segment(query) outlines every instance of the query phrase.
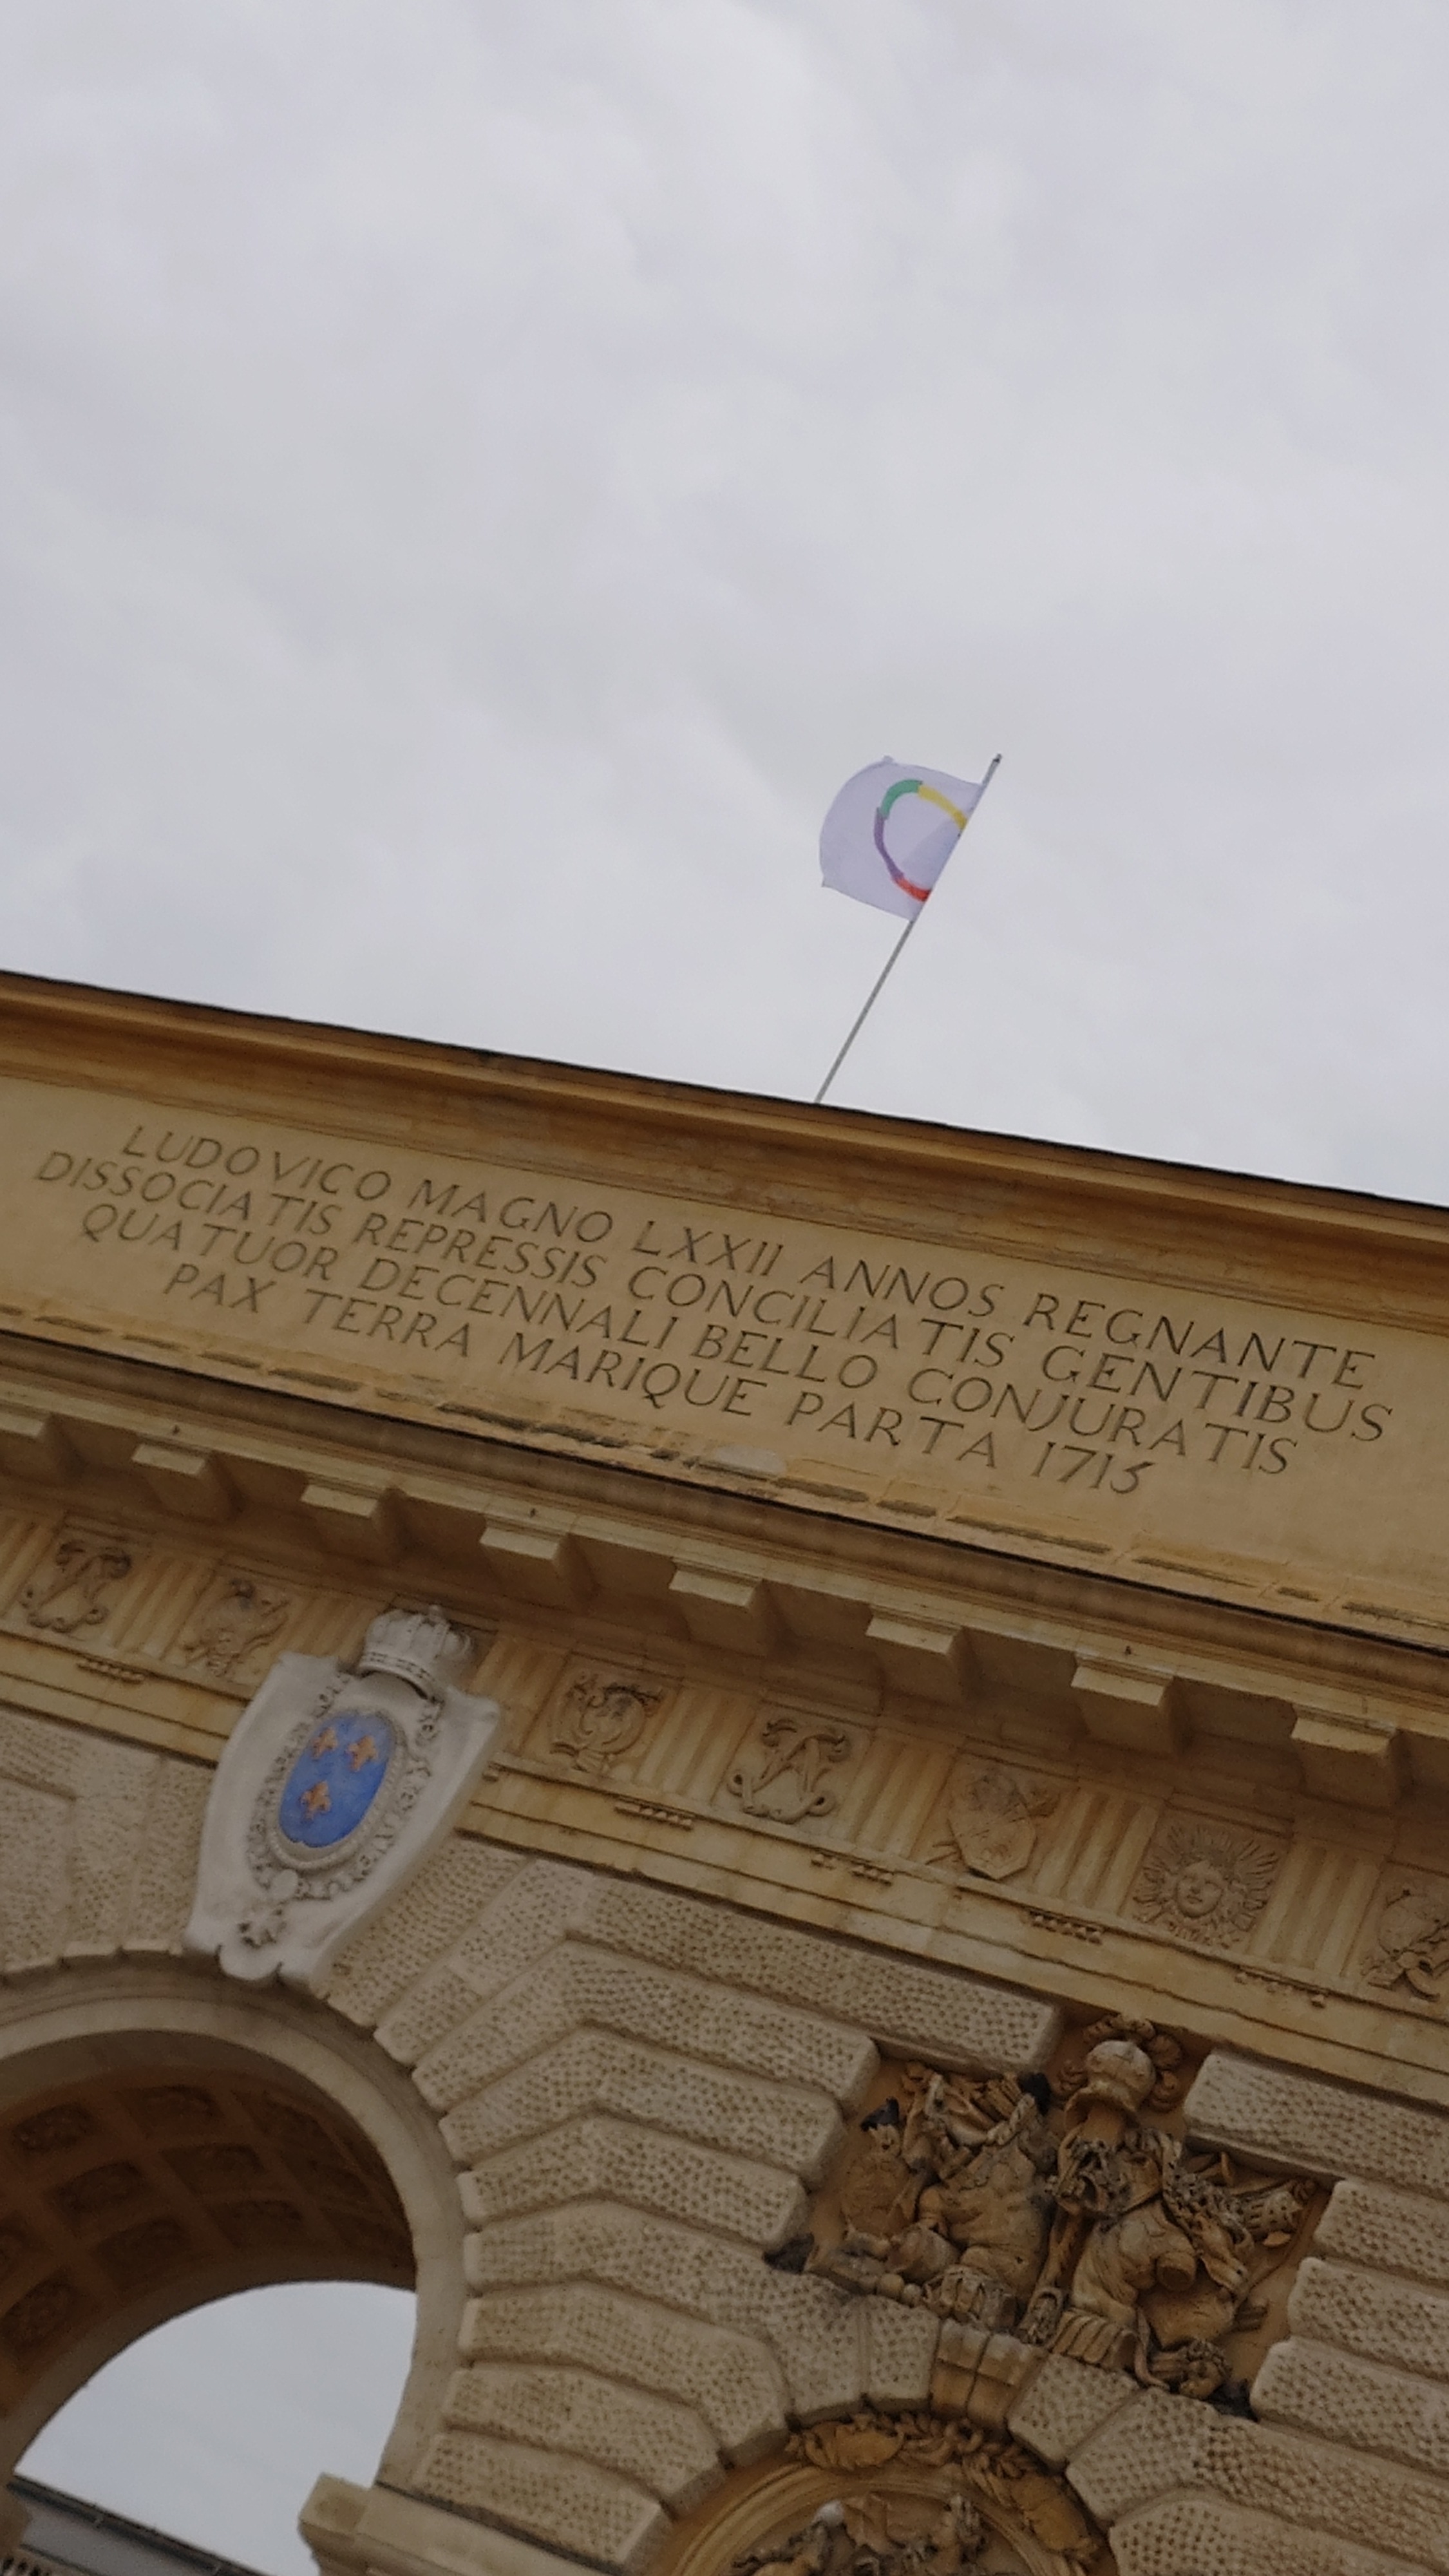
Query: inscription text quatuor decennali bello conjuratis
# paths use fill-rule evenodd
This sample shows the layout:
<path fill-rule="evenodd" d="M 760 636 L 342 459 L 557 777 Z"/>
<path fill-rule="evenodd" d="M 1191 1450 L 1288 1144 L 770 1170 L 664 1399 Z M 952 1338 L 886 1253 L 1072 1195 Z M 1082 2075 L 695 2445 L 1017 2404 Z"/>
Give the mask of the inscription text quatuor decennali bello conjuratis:
<path fill-rule="evenodd" d="M 626 1462 L 763 1475 L 780 1498 L 833 1509 L 891 1512 L 1006 1545 L 1075 1530 L 1090 1557 L 1147 1542 L 1227 1551 L 1362 1581 L 1366 1555 L 1430 1578 L 1421 1507 L 1412 1532 L 1392 1520 L 1444 1476 L 1439 1426 L 1449 1427 L 1449 1347 L 1430 1335 L 1007 1256 L 969 1238 L 905 1240 L 841 1223 L 795 1221 L 575 1176 L 154 1108 L 136 1099 L 10 1082 L 2 1148 L 12 1233 L 10 1319 L 57 1328 L 78 1317 L 153 1352 L 366 1405 L 372 1393 L 505 1438 L 512 1428 Z"/>

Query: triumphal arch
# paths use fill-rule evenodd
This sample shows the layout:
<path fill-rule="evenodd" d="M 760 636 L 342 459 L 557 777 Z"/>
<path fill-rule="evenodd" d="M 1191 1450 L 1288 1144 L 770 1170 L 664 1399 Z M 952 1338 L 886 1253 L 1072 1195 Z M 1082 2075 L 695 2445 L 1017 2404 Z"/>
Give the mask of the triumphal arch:
<path fill-rule="evenodd" d="M 247 2284 L 337 2275 L 418 2286 L 418 2342 L 395 2430 L 365 2491 L 320 2472 L 303 2524 L 326 2576 L 1006 2576 L 1446 2576 L 1449 2526 L 1449 1216 L 1421 1208 L 14 979 L 0 1021 L 0 2468 L 101 2361 L 173 2312 Z"/>

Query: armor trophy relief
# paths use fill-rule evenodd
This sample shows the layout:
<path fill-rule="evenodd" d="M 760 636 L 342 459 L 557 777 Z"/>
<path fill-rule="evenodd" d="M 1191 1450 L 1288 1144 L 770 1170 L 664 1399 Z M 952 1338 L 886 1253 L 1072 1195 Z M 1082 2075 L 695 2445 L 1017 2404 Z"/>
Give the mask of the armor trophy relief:
<path fill-rule="evenodd" d="M 278 1979 L 315 1990 L 342 1944 L 411 1876 L 446 1833 L 473 1790 L 499 1720 L 497 1704 L 456 1687 L 475 1659 L 474 1641 L 435 1607 L 424 1613 L 390 1610 L 371 1622 L 355 1671 L 332 1659 L 289 1653 L 279 1657 L 239 1720 L 221 1761 L 206 1811 L 195 1902 L 184 1940 L 189 1953 L 216 1957 L 225 1973 L 255 1983 Z"/>

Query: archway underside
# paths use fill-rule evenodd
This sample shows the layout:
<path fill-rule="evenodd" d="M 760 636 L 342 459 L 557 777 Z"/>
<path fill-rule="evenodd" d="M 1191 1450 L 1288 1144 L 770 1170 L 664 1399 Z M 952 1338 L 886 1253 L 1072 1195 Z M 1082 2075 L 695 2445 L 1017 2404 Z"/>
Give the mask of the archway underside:
<path fill-rule="evenodd" d="M 93 2336 L 147 2293 L 172 2287 L 175 2308 L 185 2307 L 188 2282 L 205 2299 L 241 2270 L 262 2278 L 357 2278 L 399 2287 L 414 2286 L 414 2250 L 400 2202 L 379 2156 L 353 2125 L 285 2081 L 158 2060 L 40 2093 L 0 2121 L 0 2413 L 9 2413 L 70 2345 Z"/>

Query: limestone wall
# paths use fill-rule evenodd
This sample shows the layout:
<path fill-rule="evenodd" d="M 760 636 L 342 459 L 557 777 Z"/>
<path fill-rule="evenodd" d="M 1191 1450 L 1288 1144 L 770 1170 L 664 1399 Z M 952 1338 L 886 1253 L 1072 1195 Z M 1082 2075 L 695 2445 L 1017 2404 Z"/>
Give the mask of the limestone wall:
<path fill-rule="evenodd" d="M 324 2005 L 248 1999 L 251 2012 L 331 2028 L 395 2082 L 401 2069 L 459 2182 L 466 2296 L 459 2342 L 390 2480 L 419 2502 L 526 2535 L 536 2547 L 632 2570 L 670 2549 L 675 2526 L 803 2423 L 926 2404 L 938 2330 L 934 2318 L 774 2269 L 761 2258 L 793 2235 L 884 2050 L 946 2066 L 1031 2068 L 1051 2054 L 1061 2022 L 1050 2003 L 1008 1987 L 660 1887 L 458 1836 L 341 1960 Z M 1110 2539 L 1122 2576 L 1449 2576 L 1449 2116 L 1220 2050 L 1208 2056 L 1187 2104 L 1190 2133 L 1271 2171 L 1314 2173 L 1334 2190 L 1292 2294 L 1289 2329 L 1257 2373 L 1254 2423 L 1048 2355 L 1013 2401 L 1008 2424 L 1047 2464 L 1059 2463 Z M 0 1901 L 7 2049 L 13 2062 L 71 1980 L 178 1957 L 207 1777 L 203 1767 L 18 1712 L 0 1713 L 6 1859 Z M 227 1997 L 215 1972 L 168 1967 L 202 2001 Z"/>

